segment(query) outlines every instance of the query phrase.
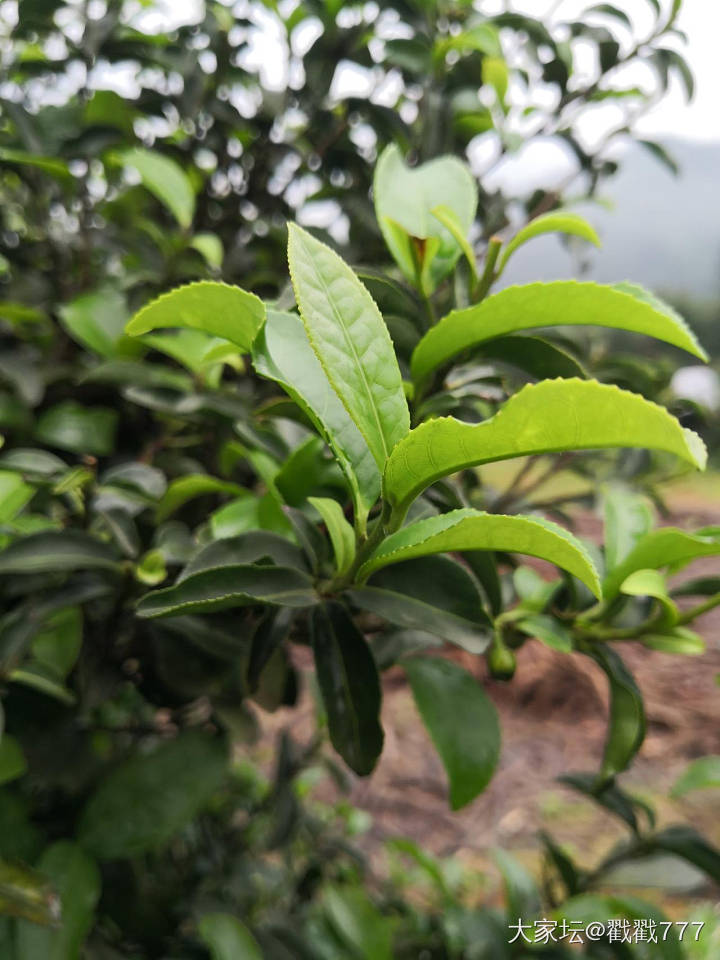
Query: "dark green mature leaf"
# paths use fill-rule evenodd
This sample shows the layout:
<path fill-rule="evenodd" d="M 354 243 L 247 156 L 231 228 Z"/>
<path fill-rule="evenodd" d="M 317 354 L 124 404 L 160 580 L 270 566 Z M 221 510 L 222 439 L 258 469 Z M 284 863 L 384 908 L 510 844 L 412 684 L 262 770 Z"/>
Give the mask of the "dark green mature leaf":
<path fill-rule="evenodd" d="M 375 571 L 387 565 L 434 553 L 483 550 L 521 553 L 545 559 L 572 573 L 598 595 L 599 581 L 590 556 L 580 542 L 563 528 L 549 521 L 539 518 L 496 515 L 469 509 L 459 509 L 445 514 L 420 520 L 410 524 L 385 539 L 358 571 L 358 579 L 362 580 Z"/>
<path fill-rule="evenodd" d="M 491 778 L 498 760 L 500 747 L 500 730 L 496 710 L 482 688 L 468 672 L 452 662 L 437 658 L 413 658 L 403 662 L 419 712 L 441 758 L 449 779 L 450 803 L 454 811 L 470 802 L 486 787 Z"/>
<path fill-rule="evenodd" d="M 311 621 L 311 635 L 318 681 L 327 715 L 330 738 L 334 747 L 352 769 L 361 776 L 371 773 L 382 751 L 383 731 L 380 722 L 381 690 L 377 668 L 369 646 L 345 609 L 339 604 L 333 602 L 316 607 L 313 611 Z"/>
<path fill-rule="evenodd" d="M 81 955 L 82 946 L 93 923 L 95 908 L 100 895 L 101 883 L 100 873 L 94 860 L 78 846 L 70 841 L 61 840 L 45 850 L 37 865 L 37 869 L 48 878 L 60 898 L 61 915 L 59 929 L 55 930 L 25 921 L 18 924 L 17 941 L 19 955 L 25 957 L 41 957 L 45 960 L 77 960 Z"/>
<path fill-rule="evenodd" d="M 594 645 L 591 655 L 603 670 L 608 678 L 610 693 L 610 714 L 601 775 L 604 780 L 608 780 L 627 768 L 643 743 L 646 731 L 646 722 L 644 706 L 641 693 L 633 677 L 619 655 L 609 645 Z"/>
<path fill-rule="evenodd" d="M 71 400 L 67 400 L 45 411 L 38 419 L 35 429 L 35 439 L 52 447 L 77 453 L 99 456 L 109 455 L 114 450 L 114 441 L 118 418 L 117 411 L 101 407 L 85 407 Z"/>
<path fill-rule="evenodd" d="M 368 512 L 380 495 L 380 473 L 368 445 L 332 387 L 311 345 L 301 319 L 294 314 L 269 311 L 266 324 L 253 345 L 253 363 L 258 373 L 279 383 L 313 422 L 334 452 L 349 484 L 355 505 L 356 523 L 364 531 Z"/>
<path fill-rule="evenodd" d="M 529 374 L 533 379 L 587 377 L 587 372 L 577 359 L 565 350 L 542 338 L 526 336 L 508 336 L 495 339 L 484 344 L 479 351 L 483 360 L 497 361 L 517 368 Z"/>
<path fill-rule="evenodd" d="M 373 191 L 377 220 L 389 249 L 409 281 L 419 283 L 428 295 L 452 269 L 462 252 L 461 246 L 447 227 L 432 213 L 437 207 L 445 207 L 451 212 L 461 232 L 466 236 L 473 222 L 477 205 L 477 187 L 467 167 L 455 157 L 440 157 L 414 168 L 406 166 L 398 146 L 390 145 L 383 152 L 376 164 Z M 416 252 L 411 237 L 423 241 L 421 253 Z"/>
<path fill-rule="evenodd" d="M 714 847 L 692 828 L 684 825 L 670 826 L 652 837 L 652 845 L 656 848 L 679 856 L 691 863 L 707 874 L 716 884 L 720 882 L 720 850 Z"/>
<path fill-rule="evenodd" d="M 398 517 L 402 518 L 413 499 L 428 486 L 442 477 L 469 467 L 513 457 L 567 450 L 638 446 L 672 453 L 701 469 L 705 466 L 707 454 L 702 440 L 693 432 L 683 428 L 665 409 L 635 394 L 599 382 L 572 379 L 547 381 L 526 386 L 516 394 L 490 419 L 478 424 L 470 424 L 448 417 L 433 419 L 413 429 L 394 449 L 387 464 L 383 479 L 384 494 Z"/>
<path fill-rule="evenodd" d="M 206 570 L 188 576 L 170 587 L 155 591 L 142 598 L 137 607 L 137 616 L 144 618 L 164 617 L 221 610 L 261 603 L 283 606 L 306 607 L 318 602 L 311 579 L 299 570 L 289 567 L 261 565 L 236 564 Z"/>
<path fill-rule="evenodd" d="M 179 583 L 198 573 L 229 566 L 244 565 L 269 561 L 279 566 L 295 567 L 305 571 L 307 567 L 302 553 L 298 548 L 284 537 L 264 530 L 253 530 L 236 537 L 226 538 L 212 542 L 195 553 L 183 569 L 177 581 Z"/>
<path fill-rule="evenodd" d="M 655 820 L 653 811 L 650 806 L 627 793 L 619 787 L 616 781 L 598 782 L 597 774 L 589 773 L 569 773 L 558 778 L 560 782 L 591 798 L 595 802 L 626 823 L 633 831 L 638 832 L 638 812 L 642 811 L 646 816 L 650 826 L 654 827 Z"/>
<path fill-rule="evenodd" d="M 401 377 L 388 331 L 373 299 L 352 270 L 335 252 L 292 223 L 289 227 L 288 256 L 292 281 L 301 316 L 310 342 L 332 387 L 349 413 L 370 449 L 378 467 L 382 469 L 393 447 L 409 431 L 409 413 L 403 390 Z"/>
<path fill-rule="evenodd" d="M 27 762 L 18 741 L 11 735 L 3 733 L 0 740 L 0 785 L 21 777 L 27 770 Z"/>
<path fill-rule="evenodd" d="M 118 567 L 119 559 L 111 547 L 98 539 L 80 531 L 67 530 L 63 531 L 46 531 L 28 536 L 14 542 L 0 552 L 0 574 L 27 573 L 67 572 L 83 569 L 113 569 Z"/>
<path fill-rule="evenodd" d="M 115 358 L 119 352 L 126 353 L 138 352 L 141 348 L 130 341 L 125 341 L 129 349 L 120 351 L 121 344 L 124 339 L 124 329 L 127 318 L 127 307 L 124 296 L 118 291 L 111 287 L 83 294 L 60 308 L 58 312 L 62 323 L 73 338 L 108 360 Z"/>
<path fill-rule="evenodd" d="M 643 569 L 656 569 L 668 566 L 675 570 L 697 558 L 720 554 L 720 536 L 691 534 L 676 528 L 666 527 L 651 531 L 638 541 L 622 562 L 608 573 L 603 584 L 603 595 L 609 601 L 618 594 L 623 583 L 633 572 Z"/>
<path fill-rule="evenodd" d="M 245 352 L 249 352 L 252 344 L 265 319 L 265 306 L 258 297 L 238 287 L 223 283 L 210 281 L 199 281 L 175 289 L 155 299 L 143 307 L 127 324 L 126 331 L 130 336 L 138 336 L 159 328 L 177 327 L 195 329 L 229 341 Z"/>
<path fill-rule="evenodd" d="M 648 335 L 679 347 L 704 360 L 707 355 L 681 317 L 669 306 L 637 286 L 630 284 L 607 286 L 590 282 L 556 281 L 510 287 L 469 308 L 452 311 L 424 336 L 413 353 L 411 367 L 414 381 L 423 381 L 434 371 L 462 352 L 494 338 L 534 328 L 559 325 L 586 326 L 601 326 Z"/>
<path fill-rule="evenodd" d="M 195 198 L 191 181 L 180 166 L 168 156 L 156 151 L 135 147 L 120 154 L 118 158 L 123 164 L 136 170 L 144 187 L 166 206 L 175 217 L 181 227 L 187 228 L 191 225 L 195 208 Z"/>
<path fill-rule="evenodd" d="M 399 627 L 426 631 L 473 653 L 483 653 L 490 641 L 490 621 L 482 605 L 478 590 L 472 578 L 460 564 L 446 557 L 436 556 L 422 558 L 387 567 L 374 575 L 366 586 L 350 590 L 349 596 L 355 605 L 379 615 Z"/>
<path fill-rule="evenodd" d="M 196 731 L 186 731 L 173 740 L 163 743 L 150 753 L 136 753 L 110 773 L 101 783 L 86 805 L 79 823 L 78 836 L 80 844 L 102 860 L 132 858 L 163 846 L 199 813 L 222 783 L 227 767 L 228 760 L 226 747 L 222 740 Z"/>
<path fill-rule="evenodd" d="M 238 919 L 230 914 L 218 913 L 209 913 L 203 915 L 198 922 L 198 931 L 201 938 L 210 950 L 212 960 L 263 960 L 263 955 L 255 939 L 245 925 Z"/>

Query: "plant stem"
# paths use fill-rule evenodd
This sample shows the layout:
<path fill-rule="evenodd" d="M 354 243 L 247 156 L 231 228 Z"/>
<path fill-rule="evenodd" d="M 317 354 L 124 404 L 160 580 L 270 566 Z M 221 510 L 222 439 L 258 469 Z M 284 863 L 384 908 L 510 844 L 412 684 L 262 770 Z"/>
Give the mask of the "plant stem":
<path fill-rule="evenodd" d="M 482 274 L 472 293 L 472 299 L 475 303 L 479 303 L 484 299 L 496 277 L 495 268 L 503 241 L 498 236 L 491 236 L 486 254 L 484 269 Z"/>

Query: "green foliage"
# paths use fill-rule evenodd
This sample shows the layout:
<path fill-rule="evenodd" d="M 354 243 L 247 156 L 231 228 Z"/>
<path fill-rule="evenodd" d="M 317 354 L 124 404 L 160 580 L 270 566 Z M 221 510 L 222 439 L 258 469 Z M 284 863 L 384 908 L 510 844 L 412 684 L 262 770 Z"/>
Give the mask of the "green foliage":
<path fill-rule="evenodd" d="M 585 336 L 589 326 L 647 335 L 703 358 L 704 352 L 677 313 L 634 285 L 533 284 L 488 295 L 515 249 L 548 231 L 596 242 L 594 230 L 548 195 L 507 199 L 489 193 L 463 162 L 468 141 L 490 131 L 503 156 L 521 148 L 518 97 L 540 130 L 544 117 L 529 93 L 536 77 L 556 92 L 560 111 L 626 95 L 608 76 L 614 67 L 639 61 L 689 82 L 683 59 L 662 45 L 673 24 L 660 16 L 646 41 L 626 54 L 595 12 L 554 29 L 513 12 L 486 18 L 470 4 L 398 6 L 398 38 L 386 39 L 379 10 L 321 3 L 263 10 L 293 52 L 293 86 L 279 95 L 246 63 L 256 10 L 245 20 L 223 3 L 206 3 L 198 25 L 147 34 L 129 5 L 111 3 L 99 17 L 83 5 L 26 1 L 0 27 L 6 78 L 0 134 L 1 278 L 0 425 L 7 440 L 0 459 L 0 690 L 5 728 L 0 743 L 0 953 L 9 958 L 302 957 L 510 956 L 506 920 L 599 907 L 610 915 L 653 915 L 650 907 L 597 894 L 612 865 L 659 852 L 681 857 L 718 880 L 718 852 L 687 827 L 643 830 L 639 804 L 617 782 L 641 746 L 646 724 L 640 690 L 617 651 L 626 641 L 680 655 L 700 651 L 689 623 L 720 602 L 715 580 L 689 586 L 702 601 L 682 610 L 666 577 L 694 558 L 718 554 L 718 530 L 653 529 L 652 512 L 633 486 L 649 490 L 677 459 L 702 469 L 703 444 L 663 407 L 664 369 L 646 369 L 638 392 L 625 391 L 639 369 Z M 488 783 L 501 754 L 498 718 L 480 679 L 435 649 L 447 641 L 509 680 L 519 647 L 535 637 L 565 655 L 590 657 L 608 678 L 611 710 L 602 769 L 567 781 L 625 823 L 633 837 L 605 863 L 586 871 L 548 842 L 561 895 L 548 897 L 509 859 L 500 855 L 508 912 L 467 908 L 437 862 L 405 845 L 439 894 L 424 913 L 378 886 L 369 894 L 333 815 L 302 802 L 320 765 L 339 772 L 318 736 L 305 749 L 283 737 L 271 783 L 239 759 L 262 710 L 294 706 L 298 693 L 297 647 L 312 648 L 322 726 L 335 750 L 360 777 L 372 772 L 382 752 L 381 672 L 399 663 L 447 774 L 451 807 L 469 804 Z M 596 480 L 622 475 L 626 484 L 604 489 L 605 549 L 575 538 L 562 500 L 551 523 L 526 474 L 499 492 L 475 469 L 483 463 L 528 456 L 546 472 L 570 467 L 595 499 Z M 394 110 L 369 97 L 336 97 L 329 88 L 339 58 L 402 80 Z M 585 152 L 572 122 L 557 126 L 558 113 L 545 119 L 575 154 L 589 197 L 613 170 L 604 150 Z M 69 79 L 97 65 L 130 64 L 140 95 L 126 98 Z M 314 201 L 335 203 L 331 246 L 307 230 Z M 602 72 L 589 84 L 573 73 L 573 51 L 582 44 L 596 50 Z M 560 569 L 551 583 L 518 564 L 517 555 L 537 556 Z M 302 54 L 295 30 L 316 22 L 320 33 Z M 362 146 L 364 124 L 374 132 L 374 150 Z"/>

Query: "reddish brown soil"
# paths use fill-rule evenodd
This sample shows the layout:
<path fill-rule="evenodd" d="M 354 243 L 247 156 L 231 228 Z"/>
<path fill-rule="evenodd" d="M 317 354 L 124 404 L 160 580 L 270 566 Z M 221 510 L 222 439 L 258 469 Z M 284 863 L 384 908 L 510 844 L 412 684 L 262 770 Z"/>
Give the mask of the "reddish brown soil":
<path fill-rule="evenodd" d="M 606 683 L 600 671 L 587 657 L 562 655 L 533 640 L 520 650 L 517 675 L 509 685 L 488 680 L 482 659 L 459 652 L 452 655 L 482 680 L 500 713 L 503 740 L 501 762 L 489 787 L 477 800 L 456 814 L 449 811 L 443 767 L 417 716 L 402 670 L 394 669 L 385 675 L 383 717 L 386 739 L 382 758 L 371 778 L 351 780 L 350 802 L 372 815 L 372 827 L 363 842 L 371 855 L 389 836 L 408 835 L 436 854 L 455 855 L 468 864 L 483 863 L 488 850 L 500 844 L 532 859 L 538 829 L 546 829 L 589 864 L 605 852 L 623 832 L 613 819 L 556 781 L 563 772 L 597 769 L 602 753 L 607 707 Z M 709 647 L 702 657 L 668 656 L 628 642 L 621 651 L 645 695 L 649 732 L 636 763 L 623 780 L 625 786 L 654 803 L 661 822 L 692 822 L 720 843 L 716 791 L 698 792 L 678 801 L 667 800 L 667 790 L 690 759 L 720 750 L 720 618 L 720 607 L 696 622 Z M 295 737 L 309 740 L 312 729 L 312 705 L 306 693 L 299 711 L 262 718 L 268 733 L 290 723 Z M 683 511 L 672 517 L 672 523 L 690 529 L 720 521 L 720 510 Z M 678 579 L 720 573 L 720 559 L 703 560 L 688 568 Z M 596 518 L 585 516 L 578 520 L 579 533 L 588 536 L 599 534 Z M 322 799 L 333 799 L 335 788 L 329 784 L 321 788 Z"/>

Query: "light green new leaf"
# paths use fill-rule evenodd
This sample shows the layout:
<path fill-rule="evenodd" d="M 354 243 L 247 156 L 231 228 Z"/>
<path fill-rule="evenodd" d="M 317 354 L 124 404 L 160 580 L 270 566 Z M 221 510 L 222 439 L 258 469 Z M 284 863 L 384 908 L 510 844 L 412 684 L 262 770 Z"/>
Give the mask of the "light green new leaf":
<path fill-rule="evenodd" d="M 188 501 L 202 495 L 213 494 L 228 494 L 236 497 L 245 492 L 242 487 L 234 483 L 203 474 L 189 474 L 173 481 L 157 504 L 156 515 L 158 522 L 165 520 Z"/>
<path fill-rule="evenodd" d="M 136 753 L 109 773 L 90 797 L 81 816 L 78 831 L 79 843 L 102 860 L 110 860 L 136 857 L 161 847 L 190 822 L 208 802 L 222 783 L 228 764 L 227 750 L 222 740 L 194 730 L 187 730 L 174 739 L 161 744 L 151 753 Z"/>
<path fill-rule="evenodd" d="M 720 756 L 706 756 L 693 761 L 678 779 L 670 792 L 675 796 L 681 796 L 696 789 L 720 788 Z"/>
<path fill-rule="evenodd" d="M 676 528 L 667 527 L 652 531 L 642 538 L 621 563 L 606 575 L 603 586 L 603 594 L 606 600 L 612 600 L 618 593 L 624 581 L 636 570 L 651 569 L 659 569 L 668 566 L 675 570 L 697 558 L 720 555 L 720 536 L 692 534 Z"/>
<path fill-rule="evenodd" d="M 538 613 L 534 613 L 517 622 L 516 626 L 522 632 L 539 640 L 547 646 L 560 652 L 569 653 L 573 648 L 572 638 L 569 632 L 554 617 Z"/>
<path fill-rule="evenodd" d="M 192 239 L 190 246 L 197 250 L 205 259 L 209 266 L 221 269 L 224 256 L 224 252 L 221 239 L 215 234 L 211 233 L 197 233 Z"/>
<path fill-rule="evenodd" d="M 665 576 L 656 569 L 641 569 L 635 571 L 624 580 L 620 588 L 621 592 L 629 596 L 642 597 L 648 597 L 658 600 L 661 605 L 663 612 L 661 622 L 657 626 L 666 627 L 672 627 L 678 620 L 680 612 L 669 596 Z"/>
<path fill-rule="evenodd" d="M 524 330 L 553 326 L 603 326 L 647 335 L 679 347 L 704 360 L 708 356 L 682 318 L 672 308 L 635 285 L 621 284 L 610 286 L 590 282 L 557 281 L 508 287 L 474 306 L 450 312 L 422 338 L 412 355 L 411 368 L 413 379 L 420 382 L 460 353 L 491 339 Z"/>
<path fill-rule="evenodd" d="M 372 297 L 347 264 L 331 249 L 294 224 L 289 224 L 288 257 L 292 281 L 301 316 L 310 342 L 332 387 L 341 400 L 369 447 L 379 468 L 383 468 L 394 446 L 409 431 L 409 414 L 400 372 L 387 328 Z"/>
<path fill-rule="evenodd" d="M 411 283 L 416 284 L 423 273 L 425 281 L 424 292 L 430 295 L 438 284 L 452 269 L 461 254 L 461 247 L 451 231 L 433 213 L 438 207 L 449 208 L 460 232 L 466 237 L 474 220 L 477 204 L 477 186 L 468 168 L 455 157 L 443 156 L 414 168 L 406 166 L 398 146 L 390 145 L 382 152 L 375 169 L 373 191 L 377 220 L 390 252 Z M 416 238 L 421 242 L 415 253 L 410 238 Z M 417 258 L 421 269 L 416 266 Z"/>
<path fill-rule="evenodd" d="M 455 212 L 444 204 L 432 208 L 431 213 L 451 234 L 460 248 L 466 259 L 472 276 L 473 283 L 477 282 L 478 278 L 476 258 L 472 247 L 467 237 L 467 233 Z"/>
<path fill-rule="evenodd" d="M 311 420 L 333 450 L 350 486 L 354 503 L 358 528 L 364 532 L 368 511 L 380 496 L 380 472 L 367 444 L 326 377 L 324 370 L 310 344 L 307 334 L 300 318 L 294 314 L 269 311 L 266 323 L 253 345 L 253 364 L 259 374 L 279 383 Z"/>
<path fill-rule="evenodd" d="M 13 471 L 0 469 L 0 524 L 6 524 L 13 519 L 35 494 L 35 488 L 25 482 L 20 474 Z"/>
<path fill-rule="evenodd" d="M 505 247 L 498 262 L 497 272 L 498 276 L 502 273 L 509 259 L 516 250 L 533 238 L 550 233 L 560 233 L 579 237 L 599 247 L 601 242 L 594 228 L 583 218 L 575 214 L 556 211 L 536 218 L 517 232 Z"/>
<path fill-rule="evenodd" d="M 651 531 L 654 523 L 654 512 L 647 498 L 619 485 L 612 485 L 605 489 L 603 498 L 604 518 L 605 563 L 608 572 L 618 566 L 628 555 L 640 540 Z"/>
<path fill-rule="evenodd" d="M 248 352 L 257 333 L 265 320 L 265 306 L 259 298 L 238 287 L 214 281 L 200 281 L 182 286 L 162 295 L 143 307 L 127 324 L 126 331 L 131 336 L 143 335 L 155 329 L 172 327 L 197 329 L 232 342 L 244 352 Z"/>
<path fill-rule="evenodd" d="M 672 655 L 691 656 L 701 656 L 707 651 L 706 643 L 700 635 L 689 629 L 681 626 L 676 626 L 666 633 L 660 633 L 646 634 L 640 637 L 640 643 L 647 648 Z"/>
<path fill-rule="evenodd" d="M 203 914 L 198 923 L 198 932 L 210 951 L 213 960 L 262 960 L 262 953 L 255 939 L 245 925 L 238 919 L 232 915 L 220 913 Z"/>
<path fill-rule="evenodd" d="M 25 921 L 19 922 L 16 935 L 18 955 L 24 957 L 41 957 L 45 960 L 80 960 L 82 947 L 93 923 L 95 908 L 100 895 L 101 879 L 98 867 L 94 860 L 77 845 L 67 840 L 61 840 L 46 849 L 36 868 L 49 879 L 60 898 L 60 925 L 58 929 L 52 929 Z"/>
<path fill-rule="evenodd" d="M 579 540 L 561 527 L 541 518 L 489 514 L 471 509 L 458 509 L 443 515 L 431 517 L 412 523 L 386 538 L 359 570 L 358 579 L 363 580 L 373 572 L 389 564 L 435 553 L 471 550 L 484 550 L 526 554 L 547 560 L 577 577 L 596 595 L 600 594 L 599 578 L 589 555 Z"/>
<path fill-rule="evenodd" d="M 498 761 L 500 748 L 500 727 L 494 706 L 474 677 L 458 665 L 441 658 L 413 658 L 403 662 L 418 710 L 440 756 L 448 776 L 451 808 L 456 810 L 470 802 L 486 787 L 491 778 Z"/>
<path fill-rule="evenodd" d="M 222 610 L 262 603 L 281 606 L 306 607 L 318 602 L 311 579 L 300 571 L 289 567 L 262 565 L 235 564 L 202 571 L 186 577 L 170 587 L 151 592 L 143 597 L 137 607 L 137 616 L 145 618 L 163 617 Z"/>
<path fill-rule="evenodd" d="M 330 498 L 309 497 L 308 502 L 316 508 L 326 526 L 332 543 L 336 561 L 337 574 L 342 575 L 349 570 L 355 558 L 355 536 L 352 526 L 348 523 L 338 502 Z"/>
<path fill-rule="evenodd" d="M 119 159 L 122 164 L 137 171 L 144 187 L 158 199 L 174 216 L 182 228 L 187 228 L 191 225 L 195 209 L 195 195 L 189 179 L 178 163 L 163 154 L 143 148 L 133 148 L 119 153 Z"/>
<path fill-rule="evenodd" d="M 395 918 L 386 915 L 375 905 L 362 887 L 333 885 L 326 888 L 323 894 L 322 904 L 329 920 L 336 934 L 343 944 L 342 956 L 351 956 L 356 960 L 392 960 L 393 954 L 392 946 L 393 932 L 396 922 Z"/>
<path fill-rule="evenodd" d="M 415 428 L 394 449 L 386 467 L 383 482 L 385 497 L 393 506 L 398 517 L 402 517 L 413 499 L 438 479 L 466 468 L 508 458 L 569 450 L 638 446 L 672 453 L 699 468 L 704 469 L 707 454 L 702 440 L 693 432 L 683 428 L 665 409 L 637 395 L 610 385 L 576 379 L 558 379 L 525 386 L 491 418 L 479 424 L 469 424 L 450 417 L 432 419 Z"/>

